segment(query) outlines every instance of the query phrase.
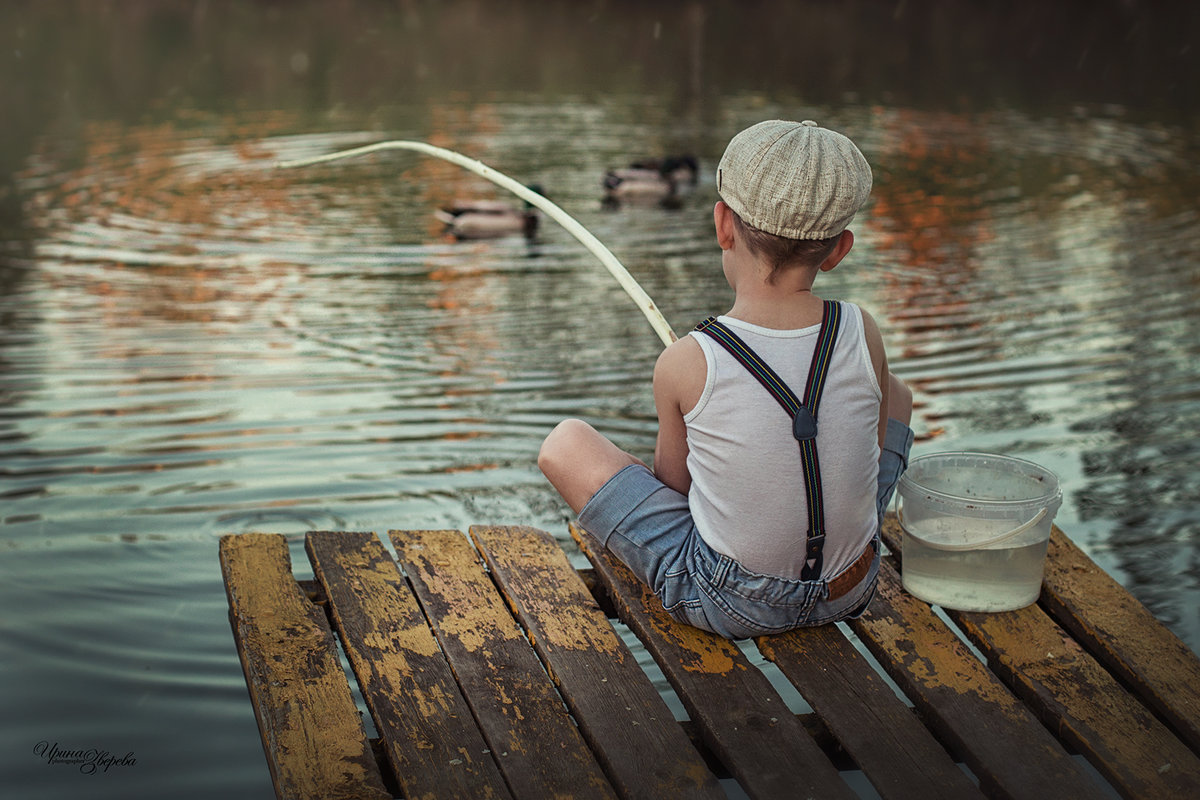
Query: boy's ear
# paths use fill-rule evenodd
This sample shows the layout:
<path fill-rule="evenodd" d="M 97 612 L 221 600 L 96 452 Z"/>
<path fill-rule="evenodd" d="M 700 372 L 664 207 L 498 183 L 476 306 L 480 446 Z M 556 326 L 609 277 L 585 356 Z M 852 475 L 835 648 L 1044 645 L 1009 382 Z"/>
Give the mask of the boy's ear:
<path fill-rule="evenodd" d="M 732 219 L 732 211 L 725 202 L 718 200 L 714 208 L 714 224 L 719 245 L 722 250 L 732 249 L 734 238 L 734 227 Z"/>
<path fill-rule="evenodd" d="M 833 269 L 850 251 L 854 242 L 854 234 L 849 230 L 845 230 L 840 235 L 838 241 L 830 254 L 820 266 L 820 271 L 828 271 Z"/>

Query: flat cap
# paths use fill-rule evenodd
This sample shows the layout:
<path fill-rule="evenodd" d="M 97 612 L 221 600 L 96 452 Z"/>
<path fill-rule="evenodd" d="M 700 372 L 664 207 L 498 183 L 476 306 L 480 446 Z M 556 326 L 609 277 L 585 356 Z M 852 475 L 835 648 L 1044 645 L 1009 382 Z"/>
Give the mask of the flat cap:
<path fill-rule="evenodd" d="M 791 239 L 821 239 L 833 237 L 844 231 L 867 200 L 872 186 L 872 170 L 858 147 L 843 134 L 821 127 L 811 120 L 801 122 L 770 120 L 753 125 L 732 138 L 719 162 L 716 179 L 719 195 L 746 224 L 768 233 Z"/>

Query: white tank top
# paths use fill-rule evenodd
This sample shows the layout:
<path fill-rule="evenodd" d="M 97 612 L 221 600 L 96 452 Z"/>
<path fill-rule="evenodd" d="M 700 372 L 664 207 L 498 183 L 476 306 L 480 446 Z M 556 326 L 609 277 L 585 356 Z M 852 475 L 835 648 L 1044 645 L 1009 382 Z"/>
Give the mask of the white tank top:
<path fill-rule="evenodd" d="M 798 443 L 793 436 L 791 417 L 741 363 L 705 334 L 692 332 L 706 355 L 707 375 L 704 390 L 696 406 L 685 417 L 689 450 L 687 462 L 692 481 L 688 500 L 699 534 L 715 551 L 729 556 L 750 571 L 795 580 L 803 570 L 808 517 Z M 822 577 L 834 576 L 850 565 L 877 531 L 878 425 L 882 395 L 865 340 L 861 311 L 854 304 L 842 303 L 843 315 L 818 413 L 818 448 L 826 526 Z M 802 398 L 820 325 L 794 330 L 773 330 L 722 315 L 719 319 L 748 344 Z"/>

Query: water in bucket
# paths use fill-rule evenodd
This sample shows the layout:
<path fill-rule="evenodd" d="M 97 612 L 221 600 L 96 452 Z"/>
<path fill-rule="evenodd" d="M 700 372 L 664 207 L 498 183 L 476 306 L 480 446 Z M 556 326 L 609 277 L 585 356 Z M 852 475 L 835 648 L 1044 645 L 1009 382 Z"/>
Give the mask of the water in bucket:
<path fill-rule="evenodd" d="M 898 484 L 899 516 L 904 533 L 902 547 L 902 585 L 911 595 L 946 608 L 971 611 L 999 611 L 1017 609 L 1035 602 L 1040 592 L 1045 557 L 1052 520 L 1062 500 L 1057 476 L 1039 465 L 1020 459 L 981 453 L 941 453 L 914 458 Z"/>

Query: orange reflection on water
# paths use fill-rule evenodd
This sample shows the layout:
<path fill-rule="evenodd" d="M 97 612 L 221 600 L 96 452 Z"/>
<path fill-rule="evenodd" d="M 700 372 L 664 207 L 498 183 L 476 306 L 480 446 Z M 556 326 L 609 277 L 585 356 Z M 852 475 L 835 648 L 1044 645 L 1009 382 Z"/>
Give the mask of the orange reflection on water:
<path fill-rule="evenodd" d="M 89 122 L 81 127 L 74 152 L 45 144 L 20 177 L 32 189 L 26 193 L 26 216 L 47 231 L 54 250 L 42 254 L 63 267 L 44 271 L 48 285 L 96 298 L 94 322 L 103 330 L 116 330 L 136 319 L 193 322 L 235 321 L 264 302 L 278 298 L 278 289 L 305 266 L 274 257 L 271 242 L 310 236 L 308 222 L 323 214 L 322 191 L 298 186 L 295 175 L 267 168 L 276 154 L 263 140 L 295 125 L 293 114 L 269 113 L 235 119 L 192 113 L 168 122 L 129 125 L 113 122 Z M 123 340 L 104 349 L 138 347 Z"/>
<path fill-rule="evenodd" d="M 958 270 L 971 267 L 976 246 L 995 237 L 990 224 L 990 209 L 978 193 L 992 159 L 989 143 L 981 134 L 981 125 L 963 115 L 950 113 L 932 115 L 896 109 L 886 115 L 879 111 L 880 124 L 886 131 L 888 154 L 872 194 L 874 203 L 869 222 L 878 245 L 891 259 L 923 271 Z"/>
<path fill-rule="evenodd" d="M 897 354 L 908 359 L 922 355 L 918 342 L 930 330 L 960 333 L 983 325 L 972 312 L 971 275 L 978 269 L 977 247 L 994 238 L 992 211 L 979 190 L 990 182 L 994 154 L 979 122 L 959 113 L 927 114 L 902 109 L 876 110 L 876 117 L 885 134 L 887 156 L 880 159 L 871 212 L 865 223 L 880 254 L 880 262 L 900 265 L 884 274 L 889 324 L 911 341 Z M 922 380 L 909 378 L 920 425 L 914 425 L 918 440 L 928 440 L 945 432 L 937 419 L 924 413 L 925 401 L 920 397 L 929 389 Z"/>
<path fill-rule="evenodd" d="M 68 218 L 77 219 L 80 214 L 101 222 L 115 214 L 179 225 L 220 228 L 228 233 L 262 232 L 263 209 L 275 209 L 297 214 L 311 214 L 318 210 L 293 191 L 292 178 L 269 170 L 245 168 L 247 163 L 272 159 L 275 153 L 260 143 L 263 138 L 280 132 L 293 120 L 285 113 L 259 115 L 252 123 L 210 120 L 203 133 L 174 121 L 130 126 L 105 120 L 85 123 L 80 134 L 81 164 L 54 175 L 54 182 L 32 196 L 28 203 L 31 219 L 46 218 L 55 209 L 69 209 Z M 227 149 L 210 142 L 215 129 L 217 137 L 234 142 Z M 60 159 L 44 151 L 38 156 L 51 163 Z"/>

